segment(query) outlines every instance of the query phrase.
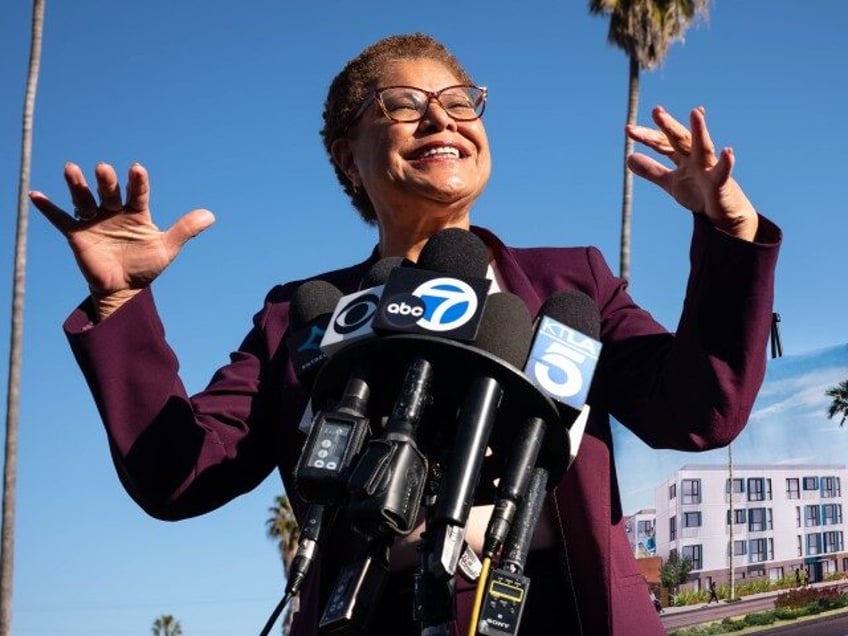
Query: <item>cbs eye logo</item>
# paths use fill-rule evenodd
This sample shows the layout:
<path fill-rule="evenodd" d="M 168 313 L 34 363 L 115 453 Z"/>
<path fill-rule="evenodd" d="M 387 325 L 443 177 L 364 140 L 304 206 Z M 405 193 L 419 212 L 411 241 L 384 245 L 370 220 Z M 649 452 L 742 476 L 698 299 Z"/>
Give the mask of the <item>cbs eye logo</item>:
<path fill-rule="evenodd" d="M 345 335 L 356 331 L 366 325 L 372 318 L 377 309 L 380 299 L 376 294 L 368 293 L 357 297 L 353 299 L 344 307 L 339 312 L 333 324 L 333 328 L 338 334 Z"/>
<path fill-rule="evenodd" d="M 478 307 L 478 297 L 473 288 L 463 281 L 453 278 L 443 277 L 430 280 L 420 285 L 409 294 L 402 294 L 392 298 L 385 308 L 386 317 L 393 324 L 399 327 L 416 325 L 428 331 L 443 332 L 454 330 L 468 323 L 476 314 Z"/>

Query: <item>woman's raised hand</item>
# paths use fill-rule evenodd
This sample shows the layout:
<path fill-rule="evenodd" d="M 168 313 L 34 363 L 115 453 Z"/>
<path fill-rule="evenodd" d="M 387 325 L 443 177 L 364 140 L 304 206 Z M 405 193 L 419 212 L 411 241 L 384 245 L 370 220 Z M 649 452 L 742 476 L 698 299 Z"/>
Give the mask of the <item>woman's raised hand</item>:
<path fill-rule="evenodd" d="M 685 127 L 662 108 L 658 106 L 652 110 L 652 117 L 658 129 L 628 124 L 626 132 L 634 140 L 669 158 L 675 167 L 671 169 L 644 154 L 634 153 L 628 157 L 628 167 L 636 174 L 662 187 L 683 206 L 694 212 L 705 214 L 714 225 L 735 236 L 750 241 L 754 239 L 758 225 L 758 217 L 755 209 L 731 174 L 735 159 L 733 150 L 727 146 L 717 154 L 706 125 L 704 108 L 699 107 L 690 111 L 690 129 Z"/>
<path fill-rule="evenodd" d="M 100 163 L 95 167 L 96 195 L 92 192 L 79 166 L 67 163 L 64 172 L 74 210 L 72 215 L 56 205 L 41 192 L 31 191 L 30 198 L 34 205 L 66 238 L 103 318 L 138 291 L 151 283 L 174 260 L 185 243 L 214 223 L 214 215 L 206 209 L 196 209 L 185 214 L 168 229 L 163 232 L 153 223 L 149 207 L 150 184 L 147 172 L 138 162 L 130 167 L 124 198 L 115 171 L 111 165 Z"/>

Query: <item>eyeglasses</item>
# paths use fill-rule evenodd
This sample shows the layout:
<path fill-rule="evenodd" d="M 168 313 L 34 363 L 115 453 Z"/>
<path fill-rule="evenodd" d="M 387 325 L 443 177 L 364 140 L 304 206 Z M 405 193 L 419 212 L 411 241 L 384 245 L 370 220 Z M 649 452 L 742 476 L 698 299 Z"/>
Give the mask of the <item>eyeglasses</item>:
<path fill-rule="evenodd" d="M 470 85 L 453 85 L 434 92 L 410 86 L 392 86 L 376 89 L 361 105 L 346 128 L 347 131 L 353 126 L 375 99 L 386 117 L 396 122 L 411 123 L 421 121 L 426 114 L 431 100 L 435 100 L 454 121 L 472 121 L 481 117 L 485 109 L 487 97 L 487 88 Z"/>

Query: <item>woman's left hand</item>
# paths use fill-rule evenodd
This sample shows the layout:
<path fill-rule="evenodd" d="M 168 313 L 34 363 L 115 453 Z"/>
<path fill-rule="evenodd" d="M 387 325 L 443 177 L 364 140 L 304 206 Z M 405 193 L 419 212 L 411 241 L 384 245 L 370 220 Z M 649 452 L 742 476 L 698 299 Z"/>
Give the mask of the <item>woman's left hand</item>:
<path fill-rule="evenodd" d="M 706 124 L 703 106 L 693 109 L 690 114 L 690 130 L 681 124 L 661 107 L 657 106 L 651 112 L 658 129 L 628 124 L 626 131 L 628 136 L 670 159 L 676 167 L 672 170 L 644 154 L 632 153 L 626 163 L 633 173 L 662 187 L 680 204 L 693 212 L 705 214 L 712 224 L 741 239 L 752 241 L 757 233 L 758 217 L 755 209 L 731 174 L 735 159 L 732 148 L 726 147 L 717 155 Z"/>

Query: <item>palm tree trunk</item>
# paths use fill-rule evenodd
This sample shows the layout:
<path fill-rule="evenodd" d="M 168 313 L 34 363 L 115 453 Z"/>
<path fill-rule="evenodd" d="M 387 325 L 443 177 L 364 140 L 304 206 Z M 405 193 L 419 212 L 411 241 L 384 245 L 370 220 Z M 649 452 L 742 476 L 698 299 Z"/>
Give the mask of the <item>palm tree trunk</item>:
<path fill-rule="evenodd" d="M 630 280 L 631 230 L 632 204 L 633 192 L 633 175 L 626 165 L 627 159 L 634 150 L 634 142 L 625 133 L 625 139 L 623 171 L 623 186 L 621 226 L 620 261 L 620 277 L 626 280 Z M 635 124 L 638 112 L 640 66 L 635 56 L 631 55 L 629 61 L 627 124 Z"/>
<path fill-rule="evenodd" d="M 8 382 L 4 473 L 3 478 L 2 523 L 0 542 L 0 636 L 7 636 L 11 633 L 15 508 L 15 503 L 20 382 L 20 372 L 22 356 L 27 226 L 28 197 L 30 174 L 34 107 L 40 63 L 45 0 L 34 0 L 28 76 L 24 101 L 15 256 L 13 280 L 13 291 Z"/>

